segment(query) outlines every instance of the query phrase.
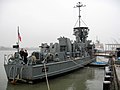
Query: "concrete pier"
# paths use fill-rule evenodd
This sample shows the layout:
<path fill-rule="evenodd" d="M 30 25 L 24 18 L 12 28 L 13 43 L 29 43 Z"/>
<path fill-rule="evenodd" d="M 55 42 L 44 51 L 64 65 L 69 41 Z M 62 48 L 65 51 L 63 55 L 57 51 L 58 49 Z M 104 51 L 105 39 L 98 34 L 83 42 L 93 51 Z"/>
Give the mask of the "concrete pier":
<path fill-rule="evenodd" d="M 118 88 L 118 90 L 120 90 L 120 65 L 115 64 L 114 66 L 115 68 L 116 80 L 116 85 Z"/>
<path fill-rule="evenodd" d="M 113 58 L 110 58 L 110 65 L 109 65 L 111 68 L 112 75 L 111 76 L 113 77 L 111 82 L 111 86 L 110 90 L 120 90 L 120 65 L 116 64 L 116 60 L 113 56 Z"/>

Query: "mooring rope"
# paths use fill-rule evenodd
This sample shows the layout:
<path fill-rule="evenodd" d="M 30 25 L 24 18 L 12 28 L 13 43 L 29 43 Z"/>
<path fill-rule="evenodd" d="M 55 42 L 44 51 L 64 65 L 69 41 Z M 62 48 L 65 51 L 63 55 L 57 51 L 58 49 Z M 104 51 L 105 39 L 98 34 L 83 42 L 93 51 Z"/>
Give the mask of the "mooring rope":
<path fill-rule="evenodd" d="M 78 63 L 73 60 L 70 60 L 77 65 L 80 65 Z"/>
<path fill-rule="evenodd" d="M 50 86 L 48 80 L 47 71 L 46 70 L 46 66 L 44 62 L 44 67 L 46 80 L 48 90 L 50 90 Z"/>
<path fill-rule="evenodd" d="M 72 62 L 78 66 L 80 66 L 80 64 L 71 59 Z"/>
<path fill-rule="evenodd" d="M 50 87 L 47 74 L 46 66 L 45 61 L 48 56 L 48 52 L 47 54 L 43 61 L 45 74 L 47 86 L 48 90 L 50 90 Z"/>

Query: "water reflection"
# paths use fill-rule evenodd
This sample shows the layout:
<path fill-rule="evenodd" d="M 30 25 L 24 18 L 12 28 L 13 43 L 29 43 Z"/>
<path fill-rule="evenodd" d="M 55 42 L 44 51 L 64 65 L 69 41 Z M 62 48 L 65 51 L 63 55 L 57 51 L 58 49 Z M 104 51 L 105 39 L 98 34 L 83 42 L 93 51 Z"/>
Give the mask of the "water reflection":
<path fill-rule="evenodd" d="M 94 68 L 94 78 L 92 79 L 88 79 L 86 83 L 86 84 L 88 88 L 87 90 L 103 90 L 103 81 L 104 77 L 103 79 L 104 75 L 104 68 L 103 67 L 99 68 L 94 67 L 93 70 Z"/>

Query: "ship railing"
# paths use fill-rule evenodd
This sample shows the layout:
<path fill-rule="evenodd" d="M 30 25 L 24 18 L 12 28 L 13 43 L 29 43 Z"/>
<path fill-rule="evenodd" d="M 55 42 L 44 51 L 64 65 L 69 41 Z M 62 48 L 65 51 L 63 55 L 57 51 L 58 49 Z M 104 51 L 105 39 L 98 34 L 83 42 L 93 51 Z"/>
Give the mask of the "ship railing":
<path fill-rule="evenodd" d="M 12 60 L 13 56 L 13 54 L 7 54 L 9 55 L 5 54 L 4 57 L 4 65 L 6 65 Z"/>
<path fill-rule="evenodd" d="M 23 67 L 20 68 L 20 74 L 18 71 L 18 67 L 14 66 L 11 66 L 9 70 L 9 75 L 8 73 L 9 76 L 12 80 L 12 82 L 16 83 L 17 80 L 23 80 L 22 77 L 22 75 Z"/>

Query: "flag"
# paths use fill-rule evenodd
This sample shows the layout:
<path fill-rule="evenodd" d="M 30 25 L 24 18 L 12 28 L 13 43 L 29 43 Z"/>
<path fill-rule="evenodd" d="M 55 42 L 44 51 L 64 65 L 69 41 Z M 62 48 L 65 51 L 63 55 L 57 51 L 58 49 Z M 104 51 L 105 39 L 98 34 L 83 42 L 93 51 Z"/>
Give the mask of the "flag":
<path fill-rule="evenodd" d="M 21 37 L 19 31 L 19 25 L 18 27 L 18 38 L 21 42 Z"/>

